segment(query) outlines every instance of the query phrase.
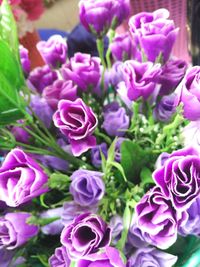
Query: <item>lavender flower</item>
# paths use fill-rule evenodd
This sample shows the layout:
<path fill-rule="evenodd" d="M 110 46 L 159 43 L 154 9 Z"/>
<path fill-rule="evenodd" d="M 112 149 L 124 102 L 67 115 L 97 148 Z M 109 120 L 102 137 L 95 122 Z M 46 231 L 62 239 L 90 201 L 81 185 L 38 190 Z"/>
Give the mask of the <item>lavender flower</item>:
<path fill-rule="evenodd" d="M 121 146 L 124 141 L 128 139 L 121 137 L 119 137 L 116 142 L 115 147 L 115 161 L 120 162 L 121 160 Z"/>
<path fill-rule="evenodd" d="M 111 240 L 111 230 L 103 220 L 99 216 L 87 213 L 84 213 L 74 219 L 73 223 L 65 227 L 61 234 L 61 241 L 62 245 L 66 247 L 68 254 L 71 259 L 79 259 L 86 255 L 94 253 L 98 251 L 98 249 L 103 248 L 109 245 Z"/>
<path fill-rule="evenodd" d="M 97 119 L 92 110 L 92 109 L 85 105 L 85 103 L 80 99 L 74 101 L 64 100 L 60 100 L 58 104 L 58 109 L 54 115 L 53 119 L 55 126 L 59 128 L 63 134 L 67 136 L 71 145 L 72 152 L 75 156 L 79 156 L 90 148 L 96 145 L 96 138 L 92 135 L 97 125 Z"/>
<path fill-rule="evenodd" d="M 51 85 L 58 77 L 56 72 L 50 69 L 51 68 L 47 65 L 46 65 L 42 67 L 38 67 L 34 69 L 34 70 L 30 72 L 30 74 L 28 78 L 28 82 L 31 87 L 39 93 L 42 93 L 43 89 L 47 86 Z"/>
<path fill-rule="evenodd" d="M 149 248 L 143 248 L 136 251 L 129 259 L 127 265 L 127 267 L 149 267 L 147 266 L 156 267 L 173 267 L 177 260 L 177 257 L 168 253 L 162 251 L 156 250 L 158 249 L 147 247 Z"/>
<path fill-rule="evenodd" d="M 101 143 L 101 144 L 96 146 L 92 148 L 91 149 L 91 160 L 93 165 L 97 168 L 98 168 L 101 166 L 102 162 L 101 155 L 102 152 L 106 159 L 107 157 L 107 144 L 105 143 Z"/>
<path fill-rule="evenodd" d="M 154 62 L 159 55 L 162 54 L 164 61 L 168 61 L 173 46 L 175 42 L 177 34 L 179 29 L 175 27 L 174 22 L 168 19 L 169 15 L 169 11 L 163 8 L 157 10 L 152 13 L 148 12 L 142 12 L 132 17 L 129 21 L 130 32 L 137 43 L 138 41 L 140 46 L 144 52 L 148 59 L 150 61 Z"/>
<path fill-rule="evenodd" d="M 179 210 L 186 210 L 195 200 L 199 196 L 200 184 L 200 161 L 199 152 L 190 146 L 189 148 L 180 149 L 172 153 L 169 157 L 165 162 L 163 166 L 157 169 L 153 174 L 153 178 L 160 187 L 164 195 L 168 198 L 170 198 L 174 207 Z"/>
<path fill-rule="evenodd" d="M 75 202 L 80 205 L 83 206 L 93 206 L 95 205 L 103 198 L 105 190 L 105 186 L 103 180 L 102 181 L 103 173 L 98 172 L 80 169 L 79 169 L 72 174 L 71 179 L 72 181 L 70 187 L 70 192 L 73 196 Z"/>
<path fill-rule="evenodd" d="M 46 235 L 55 235 L 60 234 L 64 226 L 62 223 L 61 214 L 62 216 L 63 211 L 63 207 L 60 208 L 50 209 L 41 213 L 40 216 L 40 218 L 58 218 L 56 217 L 60 218 L 46 225 L 41 227 L 41 231 Z"/>
<path fill-rule="evenodd" d="M 31 215 L 27 213 L 7 213 L 4 217 L 0 217 L 0 249 L 5 248 L 11 250 L 12 250 L 22 245 L 27 242 L 30 238 L 34 237 L 38 232 L 38 227 L 34 225 L 27 224 L 27 220 Z"/>
<path fill-rule="evenodd" d="M 92 87 L 92 88 L 97 86 L 99 82 L 101 76 L 100 65 L 100 59 L 97 57 L 92 57 L 88 54 L 80 53 L 76 53 L 70 60 L 70 62 L 62 66 L 62 74 L 65 80 L 71 80 L 76 84 L 77 84 L 80 89 L 84 91 Z"/>
<path fill-rule="evenodd" d="M 53 35 L 46 41 L 41 41 L 37 43 L 37 48 L 45 61 L 48 65 L 50 65 L 55 68 L 58 67 L 66 62 L 67 52 L 67 44 L 66 40 L 61 37 L 63 36 L 57 35 Z"/>
<path fill-rule="evenodd" d="M 48 191 L 47 183 L 48 177 L 41 168 L 31 157 L 27 155 L 20 149 L 17 148 L 10 151 L 7 155 L 0 169 L 0 200 L 4 201 L 8 206 L 12 207 L 16 207 L 23 203 L 30 201 L 31 199 L 40 195 Z"/>

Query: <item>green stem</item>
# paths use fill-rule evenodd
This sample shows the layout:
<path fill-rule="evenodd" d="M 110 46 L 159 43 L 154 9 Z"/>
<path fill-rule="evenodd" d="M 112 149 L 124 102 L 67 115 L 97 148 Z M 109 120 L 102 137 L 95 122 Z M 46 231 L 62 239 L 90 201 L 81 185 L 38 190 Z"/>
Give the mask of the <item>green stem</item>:
<path fill-rule="evenodd" d="M 101 39 L 97 39 L 97 48 L 99 55 L 99 56 L 101 60 L 102 66 L 103 64 L 104 69 L 106 69 L 107 65 L 106 67 L 106 63 L 104 57 L 104 42 L 103 38 L 99 38 Z"/>
<path fill-rule="evenodd" d="M 108 67 L 109 68 L 113 67 L 112 66 L 111 61 L 111 52 L 110 45 L 112 42 L 115 36 L 115 31 L 114 30 L 110 30 L 109 41 L 109 47 L 106 54 L 106 59 Z"/>

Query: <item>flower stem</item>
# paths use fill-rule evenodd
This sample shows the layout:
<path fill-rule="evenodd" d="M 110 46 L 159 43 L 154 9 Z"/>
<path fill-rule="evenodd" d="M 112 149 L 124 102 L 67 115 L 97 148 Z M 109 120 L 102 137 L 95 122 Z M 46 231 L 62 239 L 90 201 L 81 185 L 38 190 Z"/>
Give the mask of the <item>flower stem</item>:
<path fill-rule="evenodd" d="M 111 61 L 111 52 L 110 45 L 112 42 L 115 36 L 115 31 L 111 29 L 110 31 L 109 40 L 109 47 L 106 54 L 106 59 L 108 67 L 109 68 L 113 67 L 112 66 Z"/>
<path fill-rule="evenodd" d="M 99 55 L 99 56 L 101 60 L 102 66 L 103 64 L 104 69 L 106 69 L 107 65 L 106 67 L 106 62 L 104 58 L 104 42 L 103 38 L 99 38 L 101 39 L 97 39 L 97 48 Z"/>

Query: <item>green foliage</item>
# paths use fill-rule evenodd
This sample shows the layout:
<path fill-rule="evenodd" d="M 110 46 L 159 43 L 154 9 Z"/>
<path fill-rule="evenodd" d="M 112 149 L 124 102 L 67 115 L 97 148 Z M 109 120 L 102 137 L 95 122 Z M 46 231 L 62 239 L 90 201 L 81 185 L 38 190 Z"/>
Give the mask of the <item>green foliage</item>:
<path fill-rule="evenodd" d="M 63 190 L 67 189 L 70 182 L 70 177 L 65 174 L 55 173 L 54 173 L 50 176 L 48 184 L 51 189 L 56 189 Z"/>

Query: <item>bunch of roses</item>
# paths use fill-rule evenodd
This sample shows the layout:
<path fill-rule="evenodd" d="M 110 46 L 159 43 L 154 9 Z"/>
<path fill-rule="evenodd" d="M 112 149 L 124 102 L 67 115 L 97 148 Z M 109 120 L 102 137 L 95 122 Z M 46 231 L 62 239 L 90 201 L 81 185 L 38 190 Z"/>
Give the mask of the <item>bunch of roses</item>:
<path fill-rule="evenodd" d="M 57 241 L 53 246 L 54 255 L 48 254 L 50 267 L 68 267 L 74 264 L 79 267 L 116 267 L 173 266 L 177 260 L 175 256 L 155 248 L 166 249 L 176 242 L 178 235 L 200 234 L 198 224 L 200 220 L 199 190 L 200 186 L 200 160 L 199 150 L 192 148 L 194 141 L 199 145 L 197 133 L 199 129 L 200 111 L 199 105 L 200 67 L 196 66 L 186 71 L 187 65 L 183 60 L 169 58 L 178 32 L 166 9 L 161 9 L 151 13 L 144 12 L 132 17 L 129 22 L 130 31 L 113 38 L 105 59 L 102 53 L 102 40 L 107 33 L 111 35 L 116 28 L 129 14 L 129 0 L 81 0 L 79 4 L 80 10 L 80 20 L 83 26 L 97 38 L 100 58 L 78 52 L 68 59 L 67 42 L 60 36 L 56 35 L 38 43 L 37 47 L 46 64 L 31 71 L 27 50 L 20 46 L 20 55 L 22 67 L 27 79 L 27 84 L 31 90 L 29 97 L 30 104 L 26 110 L 38 120 L 36 125 L 26 125 L 26 121 L 21 120 L 9 129 L 19 147 L 12 150 L 6 155 L 0 169 L 0 197 L 3 214 L 0 218 L 0 255 L 4 260 L 5 266 L 10 264 L 15 249 L 23 245 L 33 237 L 37 236 L 39 241 L 43 236 L 60 235 L 60 246 Z M 156 163 L 157 167 L 153 175 L 154 187 L 143 196 L 136 206 L 135 213 L 130 215 L 132 221 L 127 229 L 127 213 L 124 222 L 121 216 L 124 210 L 127 195 L 136 201 L 141 193 L 135 197 L 131 187 L 139 188 L 144 192 L 136 173 L 131 173 L 135 180 L 122 183 L 119 177 L 128 174 L 121 164 L 123 143 L 144 142 L 136 137 L 139 131 L 144 132 L 144 127 L 149 123 L 153 132 L 147 133 L 147 141 L 157 134 L 157 140 L 164 141 L 159 150 L 174 151 L 170 154 L 166 153 L 161 154 Z M 172 122 L 177 108 L 181 103 L 184 118 L 192 121 L 185 129 L 185 142 L 190 148 L 177 149 L 180 145 L 173 146 L 174 136 L 165 143 L 165 136 L 159 136 L 159 132 L 164 123 Z M 56 190 L 52 195 L 58 203 L 51 205 L 58 208 L 44 210 L 40 207 L 36 210 L 40 202 L 46 207 L 41 195 L 52 190 Z M 26 10 L 37 8 L 30 0 Z M 26 259 L 19 257 L 13 264 L 20 264 Z M 20 4 L 25 10 L 24 1 L 13 1 L 13 4 Z M 33 209 L 35 217 L 28 213 L 29 207 Z M 113 213 L 106 214 L 109 204 Z M 131 155 L 134 165 L 140 165 Z M 38 237 L 39 225 L 43 235 Z M 194 132 L 194 139 L 186 132 Z M 106 213 L 105 218 L 96 214 L 104 214 L 101 209 Z M 135 152 L 136 157 L 141 151 L 137 148 Z M 110 171 L 113 166 L 120 172 Z M 63 198 L 60 202 L 58 191 Z M 38 142 L 41 146 L 37 154 Z M 155 163 L 152 155 L 151 163 Z M 44 165 L 44 169 L 36 161 Z M 116 216 L 118 210 L 123 211 Z M 143 155 L 139 159 L 143 162 Z M 114 199 L 114 203 L 108 203 Z"/>

